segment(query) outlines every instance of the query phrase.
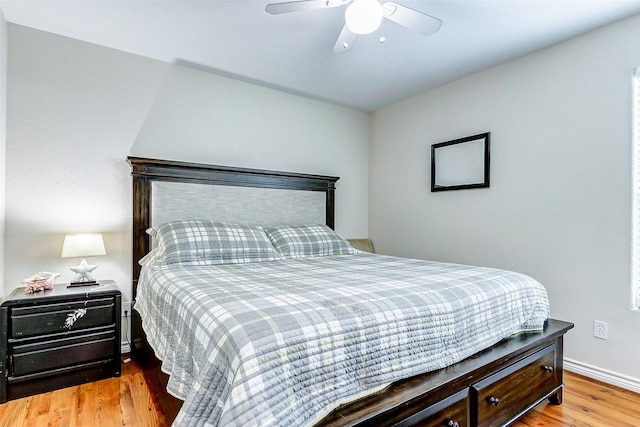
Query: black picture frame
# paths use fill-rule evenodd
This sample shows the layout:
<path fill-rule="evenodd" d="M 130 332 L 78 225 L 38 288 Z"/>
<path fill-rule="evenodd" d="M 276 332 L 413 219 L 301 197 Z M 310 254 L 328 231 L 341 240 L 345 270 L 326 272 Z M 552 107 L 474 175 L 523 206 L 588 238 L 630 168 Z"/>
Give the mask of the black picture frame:
<path fill-rule="evenodd" d="M 431 145 L 431 192 L 481 188 L 488 188 L 490 184 L 490 132 L 479 134 Z"/>

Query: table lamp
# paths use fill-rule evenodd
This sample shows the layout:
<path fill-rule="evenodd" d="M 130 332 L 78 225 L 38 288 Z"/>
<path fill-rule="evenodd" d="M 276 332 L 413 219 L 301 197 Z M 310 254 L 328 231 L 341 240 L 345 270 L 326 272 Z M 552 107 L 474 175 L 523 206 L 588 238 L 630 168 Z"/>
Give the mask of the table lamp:
<path fill-rule="evenodd" d="M 74 279 L 67 287 L 88 286 L 99 284 L 94 279 L 91 273 L 97 266 L 88 264 L 85 257 L 106 255 L 103 239 L 101 233 L 87 233 L 83 234 L 74 234 L 66 235 L 64 240 L 61 257 L 64 258 L 83 258 L 79 265 L 70 269 L 75 273 Z"/>

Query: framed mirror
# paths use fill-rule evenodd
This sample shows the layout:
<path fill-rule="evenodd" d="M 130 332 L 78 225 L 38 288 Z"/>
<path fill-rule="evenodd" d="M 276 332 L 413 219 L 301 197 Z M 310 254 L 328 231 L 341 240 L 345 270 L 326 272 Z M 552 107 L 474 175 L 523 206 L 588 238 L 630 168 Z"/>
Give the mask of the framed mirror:
<path fill-rule="evenodd" d="M 482 188 L 489 187 L 490 167 L 490 132 L 480 134 L 431 145 L 431 192 L 465 189 Z"/>

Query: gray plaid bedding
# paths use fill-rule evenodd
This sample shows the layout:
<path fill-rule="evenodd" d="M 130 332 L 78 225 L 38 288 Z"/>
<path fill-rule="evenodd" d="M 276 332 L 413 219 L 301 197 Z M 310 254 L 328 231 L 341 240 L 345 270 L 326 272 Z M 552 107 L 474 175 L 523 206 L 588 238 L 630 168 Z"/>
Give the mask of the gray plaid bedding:
<path fill-rule="evenodd" d="M 150 257 L 146 260 L 140 279 L 135 309 L 140 312 L 149 342 L 163 363 L 163 370 L 170 374 L 168 392 L 185 401 L 173 425 L 180 426 L 310 426 L 341 404 L 375 391 L 396 380 L 448 366 L 492 345 L 517 331 L 540 329 L 550 313 L 546 291 L 538 282 L 522 274 L 499 270 L 358 253 L 354 254 L 253 263 L 206 266 L 160 266 Z"/>

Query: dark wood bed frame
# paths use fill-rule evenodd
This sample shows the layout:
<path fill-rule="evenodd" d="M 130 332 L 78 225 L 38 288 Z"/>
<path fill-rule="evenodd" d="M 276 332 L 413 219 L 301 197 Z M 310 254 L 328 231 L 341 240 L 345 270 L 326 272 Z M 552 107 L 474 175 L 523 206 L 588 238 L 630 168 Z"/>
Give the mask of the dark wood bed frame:
<path fill-rule="evenodd" d="M 521 333 L 505 339 L 491 347 L 449 367 L 396 382 L 380 392 L 335 409 L 317 425 L 326 426 L 370 425 L 375 426 L 484 426 L 508 425 L 534 406 L 547 398 L 554 404 L 562 404 L 563 370 L 563 336 L 574 324 L 549 319 L 541 333 Z M 133 180 L 133 272 L 132 297 L 135 304 L 140 266 L 138 262 L 151 248 L 150 236 L 145 232 L 151 224 L 152 181 L 159 181 L 316 191 L 326 193 L 326 225 L 334 228 L 335 177 L 218 166 L 152 159 L 129 157 Z M 166 393 L 167 376 L 160 369 L 160 363 L 147 343 L 139 314 L 132 310 L 132 356 L 144 370 L 145 377 L 168 419 L 173 420 L 183 402 Z"/>

